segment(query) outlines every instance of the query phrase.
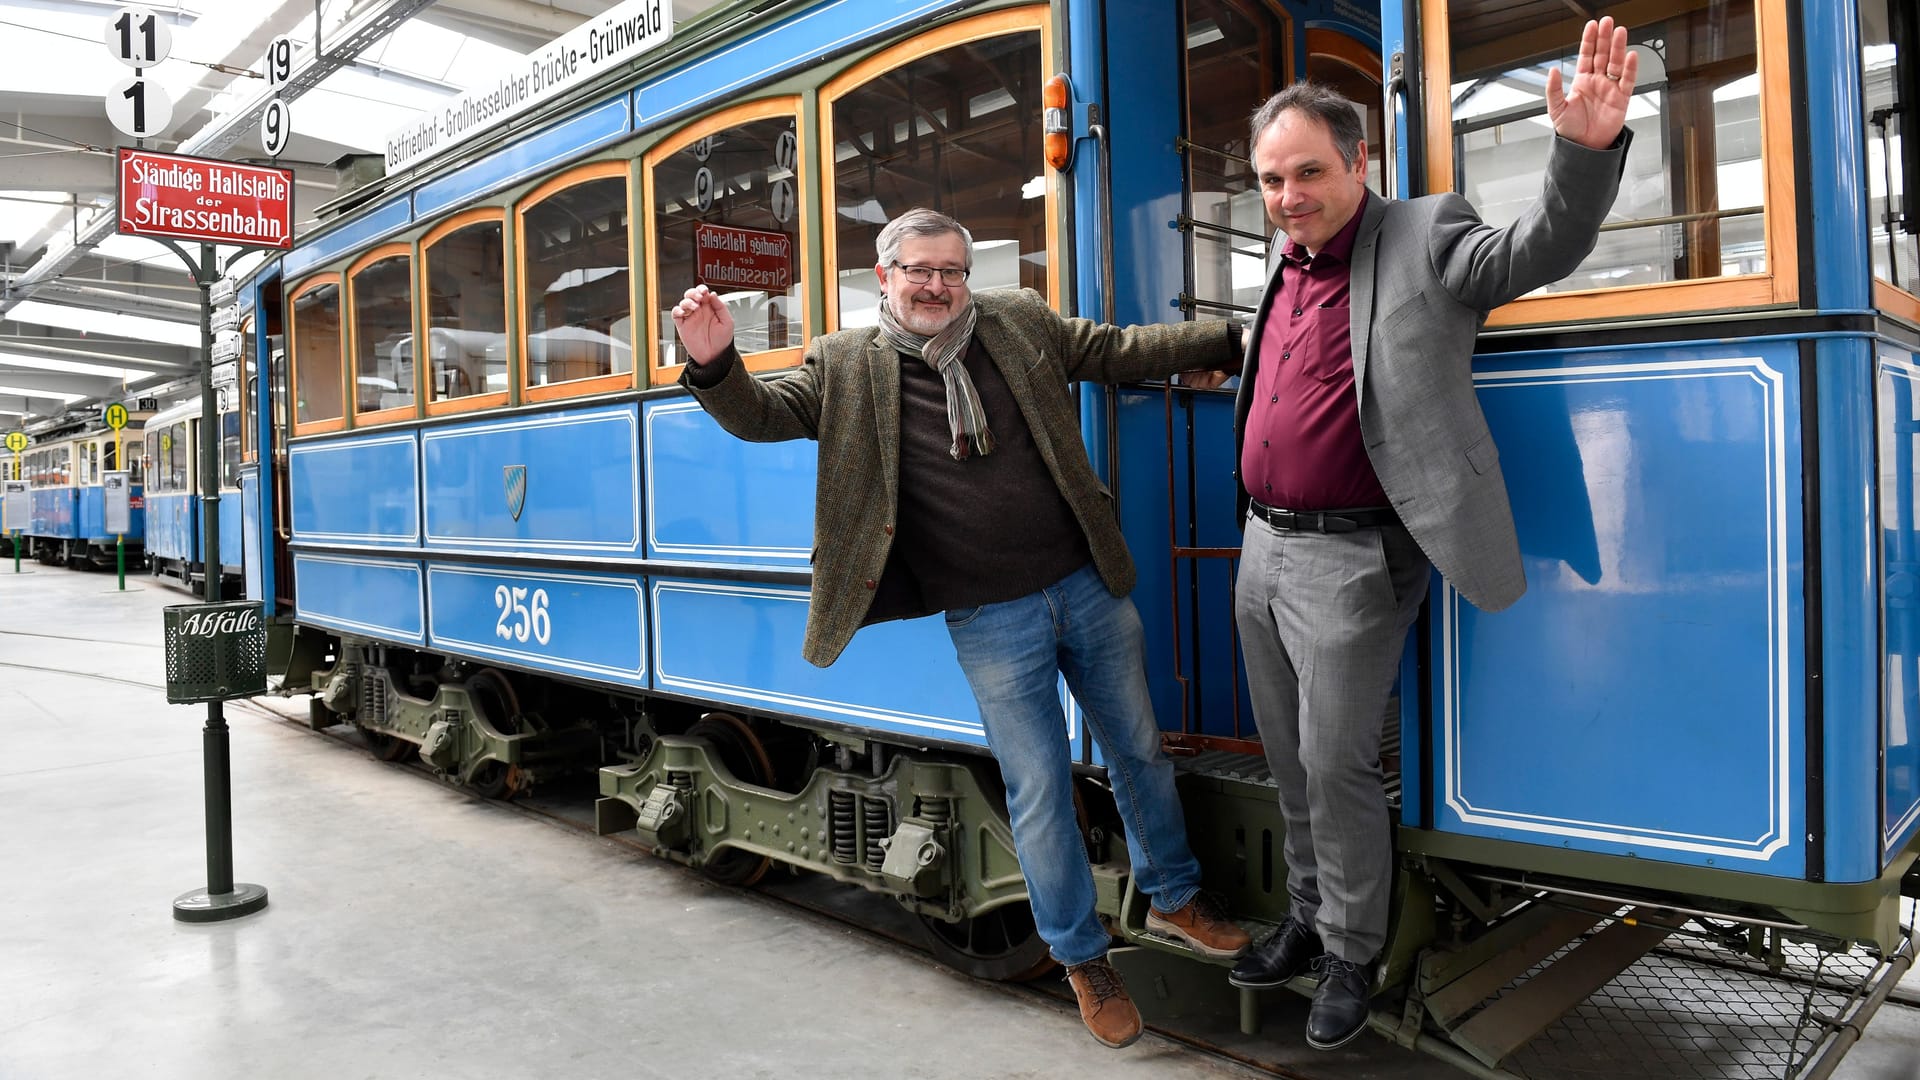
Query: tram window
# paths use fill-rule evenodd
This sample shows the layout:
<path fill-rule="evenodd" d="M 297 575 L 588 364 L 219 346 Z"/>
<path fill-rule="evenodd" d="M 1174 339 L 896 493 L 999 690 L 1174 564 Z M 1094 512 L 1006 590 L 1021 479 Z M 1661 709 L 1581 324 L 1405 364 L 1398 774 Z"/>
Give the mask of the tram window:
<path fill-rule="evenodd" d="M 396 245 L 371 252 L 350 271 L 355 412 L 360 419 L 388 419 L 392 416 L 369 417 L 364 414 L 412 409 L 415 400 L 414 369 L 412 258 L 408 246 Z"/>
<path fill-rule="evenodd" d="M 1920 175 L 1920 146 L 1905 135 L 1920 131 L 1920 17 L 1905 3 L 1882 0 L 1860 0 L 1861 34 L 1870 226 L 1874 276 L 1911 293 L 1920 294 Z"/>
<path fill-rule="evenodd" d="M 830 150 L 834 231 L 831 263 L 837 276 L 837 328 L 877 324 L 879 290 L 875 271 L 877 235 L 888 220 L 913 207 L 925 206 L 951 215 L 967 227 L 974 238 L 973 292 L 1024 287 L 1048 294 L 1047 185 L 1039 127 L 1033 120 L 1041 114 L 1041 34 L 1033 29 L 969 41 L 900 62 L 842 92 L 832 87 Z"/>
<path fill-rule="evenodd" d="M 526 335 L 525 378 L 528 388 L 600 378 L 602 382 L 572 387 L 560 393 L 631 386 L 632 356 L 628 168 L 627 162 L 603 162 L 580 169 L 533 193 L 520 213 L 522 324 Z"/>
<path fill-rule="evenodd" d="M 1682 0 L 1664 21 L 1649 21 L 1642 6 L 1602 2 L 1583 15 L 1531 6 L 1499 8 L 1455 1 L 1451 17 L 1454 185 L 1490 225 L 1514 222 L 1538 197 L 1551 128 L 1544 101 L 1545 73 L 1556 64 L 1571 79 L 1584 19 L 1620 12 L 1639 60 L 1638 79 L 1627 117 L 1634 136 L 1619 194 L 1593 252 L 1567 277 L 1539 291 L 1552 292 L 1766 273 L 1768 262 L 1760 87 L 1754 0 Z"/>
<path fill-rule="evenodd" d="M 496 210 L 491 218 L 464 224 L 452 223 L 448 232 L 429 234 L 421 249 L 427 277 L 426 316 L 429 350 L 429 401 L 438 401 L 487 394 L 504 395 L 508 389 L 504 239 L 504 225 Z"/>
<path fill-rule="evenodd" d="M 142 444 L 137 441 L 127 443 L 127 456 L 125 468 L 129 475 L 129 484 L 134 485 L 143 485 L 145 481 L 144 469 L 145 457 L 142 451 Z"/>
<path fill-rule="evenodd" d="M 802 154 L 793 104 L 783 101 L 744 106 L 695 129 L 679 141 L 648 155 L 653 263 L 650 302 L 659 343 L 655 371 L 684 363 L 669 312 L 687 286 L 704 283 L 727 303 L 734 319 L 736 347 L 759 368 L 797 362 L 803 341 L 804 293 L 796 166 Z M 775 113 L 743 123 L 733 121 L 742 113 Z"/>
<path fill-rule="evenodd" d="M 297 427 L 340 420 L 345 416 L 342 389 L 342 345 L 340 331 L 340 285 L 336 275 L 307 283 L 291 297 L 292 310 L 291 345 L 294 357 L 295 422 Z"/>
<path fill-rule="evenodd" d="M 239 471 L 241 463 L 241 415 L 237 412 L 227 412 L 220 415 L 221 435 L 221 487 L 234 488 L 239 486 Z"/>
<path fill-rule="evenodd" d="M 165 489 L 171 491 L 189 491 L 189 469 L 190 461 L 188 452 L 187 427 L 183 421 L 169 426 L 161 439 L 164 456 L 162 464 L 166 480 Z"/>

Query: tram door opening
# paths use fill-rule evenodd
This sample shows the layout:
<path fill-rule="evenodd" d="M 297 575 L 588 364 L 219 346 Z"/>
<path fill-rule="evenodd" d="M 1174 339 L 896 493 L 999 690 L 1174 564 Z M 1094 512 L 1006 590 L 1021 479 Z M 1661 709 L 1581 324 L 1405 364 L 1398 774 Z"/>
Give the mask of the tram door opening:
<path fill-rule="evenodd" d="M 1381 61 L 1377 46 L 1379 20 L 1340 25 L 1322 19 L 1307 27 L 1279 4 L 1257 0 L 1187 0 L 1183 13 L 1184 136 L 1179 145 L 1184 161 L 1184 212 L 1179 221 L 1185 253 L 1183 290 L 1175 302 L 1190 320 L 1253 319 L 1263 291 L 1271 230 L 1251 163 L 1249 119 L 1265 98 L 1303 77 L 1330 86 L 1356 103 L 1367 131 L 1369 186 L 1379 192 L 1382 127 Z M 1231 444 L 1222 427 L 1231 423 L 1231 401 L 1168 389 L 1166 395 L 1173 604 L 1175 618 L 1173 670 L 1183 689 L 1181 723 L 1175 741 L 1202 749 L 1257 751 L 1256 734 L 1245 694 L 1232 613 L 1232 582 L 1239 554 L 1237 529 L 1225 536 L 1201 509 L 1199 469 L 1231 473 Z"/>

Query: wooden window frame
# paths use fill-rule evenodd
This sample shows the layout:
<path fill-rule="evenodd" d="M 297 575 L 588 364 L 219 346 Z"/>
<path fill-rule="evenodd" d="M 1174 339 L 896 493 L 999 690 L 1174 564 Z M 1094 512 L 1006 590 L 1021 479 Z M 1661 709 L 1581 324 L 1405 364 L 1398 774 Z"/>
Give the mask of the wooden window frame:
<path fill-rule="evenodd" d="M 824 85 L 819 91 L 820 165 L 823 220 L 832 222 L 838 171 L 831 148 L 837 145 L 833 124 L 834 106 L 840 98 L 884 74 L 916 60 L 961 44 L 1018 33 L 1039 31 L 1043 80 L 1056 65 L 1051 14 L 1047 5 L 1029 5 L 985 13 L 935 29 L 885 49 L 857 63 Z M 1047 281 L 1049 306 L 1057 311 L 1061 308 L 1059 198 L 1064 179 L 1043 159 L 1036 163 L 1047 180 L 1044 195 L 1044 229 L 1048 245 Z M 821 284 L 829 332 L 840 329 L 837 229 L 821 226 L 824 257 Z"/>
<path fill-rule="evenodd" d="M 634 268 L 634 188 L 631 161 L 624 159 L 594 161 L 568 170 L 540 184 L 516 204 L 514 212 L 514 284 L 518 302 L 510 305 L 510 317 L 518 317 L 513 339 L 521 346 L 517 374 L 524 402 L 540 402 L 634 389 L 638 386 L 642 368 L 636 357 L 630 372 L 535 385 L 528 379 L 531 348 L 527 338 L 528 312 L 525 217 L 528 212 L 561 190 L 596 180 L 618 178 L 625 183 L 628 239 L 629 319 L 637 322 L 636 275 Z"/>
<path fill-rule="evenodd" d="M 351 409 L 351 400 L 347 395 L 349 311 L 346 285 L 340 272 L 329 272 L 314 275 L 304 279 L 286 295 L 286 344 L 289 381 L 289 417 L 293 435 L 298 436 L 345 430 Z M 298 391 L 302 383 L 299 361 L 297 301 L 303 294 L 326 285 L 335 285 L 339 299 L 340 328 L 338 337 L 341 344 L 339 371 L 342 415 L 335 418 L 306 421 L 299 420 Z"/>
<path fill-rule="evenodd" d="M 1755 57 L 1760 90 L 1761 152 L 1767 262 L 1766 273 L 1581 290 L 1519 299 L 1492 311 L 1486 323 L 1487 329 L 1552 323 L 1591 322 L 1597 318 L 1644 317 L 1729 310 L 1792 306 L 1799 301 L 1799 261 L 1790 61 L 1786 49 L 1772 47 L 1789 41 L 1785 0 L 1755 0 Z M 1422 25 L 1426 28 L 1422 68 L 1421 98 L 1425 106 L 1427 191 L 1453 191 L 1454 161 L 1449 87 L 1453 81 L 1448 0 L 1421 0 Z M 1670 7 L 1652 0 L 1624 11 L 1629 27 L 1671 16 Z"/>
<path fill-rule="evenodd" d="M 812 214 L 799 182 L 812 150 L 805 125 L 801 123 L 802 103 L 799 95 L 786 95 L 732 106 L 687 125 L 645 153 L 642 162 L 642 204 L 645 213 L 644 248 L 649 260 L 646 277 L 648 373 L 649 385 L 663 385 L 676 381 L 686 364 L 658 364 L 660 337 L 664 332 L 654 325 L 659 306 L 661 285 L 650 259 L 658 247 L 658 234 L 653 207 L 655 203 L 654 168 L 701 138 L 754 121 L 790 117 L 794 120 L 796 139 L 794 175 L 798 237 L 793 254 L 796 275 L 804 274 L 812 227 Z M 764 371 L 799 366 L 812 335 L 811 303 L 805 302 L 804 280 L 802 276 L 801 345 L 741 355 L 749 371 Z M 691 280 L 681 285 L 681 289 L 692 286 Z"/>
<path fill-rule="evenodd" d="M 510 268 L 506 263 L 506 210 L 502 207 L 483 207 L 462 212 L 447 219 L 428 231 L 420 240 L 416 297 L 425 298 L 429 290 L 429 259 L 434 245 L 447 236 L 469 226 L 495 220 L 502 225 L 503 246 L 501 276 L 503 299 L 503 329 L 509 348 L 518 340 L 513 323 L 514 306 L 507 289 Z M 510 354 L 507 369 L 509 384 L 508 390 L 468 395 L 460 398 L 436 399 L 432 397 L 430 326 L 422 337 L 426 342 L 426 355 L 422 362 L 422 380 L 429 393 L 422 398 L 428 417 L 507 406 L 510 402 L 514 379 L 521 367 Z M 429 316 L 423 304 L 417 304 L 419 321 L 424 327 Z"/>
<path fill-rule="evenodd" d="M 418 418 L 421 401 L 422 367 L 420 356 L 420 316 L 417 294 L 409 296 L 409 323 L 415 347 L 414 405 L 362 411 L 358 408 L 359 334 L 356 306 L 359 274 L 377 262 L 400 256 L 408 258 L 407 278 L 410 290 L 417 276 L 418 259 L 412 243 L 395 242 L 377 246 L 358 257 L 346 270 L 345 310 L 347 326 L 342 334 L 351 368 L 348 381 L 349 407 L 355 428 Z"/>

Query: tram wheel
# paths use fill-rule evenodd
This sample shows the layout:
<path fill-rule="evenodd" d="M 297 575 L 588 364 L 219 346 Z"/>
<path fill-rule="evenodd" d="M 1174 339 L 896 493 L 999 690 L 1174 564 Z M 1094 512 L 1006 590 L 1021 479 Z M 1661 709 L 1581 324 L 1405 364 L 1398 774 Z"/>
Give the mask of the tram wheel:
<path fill-rule="evenodd" d="M 944 922 L 932 916 L 916 913 L 916 919 L 928 948 L 938 961 L 971 977 L 995 981 L 1028 981 L 1043 975 L 1056 966 L 1046 943 L 1039 935 L 1028 903 L 1013 903 L 958 922 Z"/>
<path fill-rule="evenodd" d="M 464 686 L 479 715 L 496 731 L 505 735 L 525 734 L 528 729 L 517 695 L 503 672 L 493 668 L 485 668 L 473 673 Z M 524 778 L 519 769 L 498 761 L 489 760 L 478 764 L 465 784 L 468 788 L 483 797 L 491 799 L 511 798 L 525 788 Z"/>
<path fill-rule="evenodd" d="M 361 733 L 371 754 L 379 760 L 389 762 L 396 762 L 402 760 L 409 754 L 417 750 L 416 744 L 399 737 L 365 728 L 360 728 Z"/>
<path fill-rule="evenodd" d="M 687 736 L 705 738 L 713 745 L 722 763 L 735 778 L 759 786 L 769 786 L 774 775 L 772 762 L 765 746 L 745 721 L 731 714 L 715 712 L 706 714 L 686 732 Z M 710 854 L 699 868 L 702 874 L 718 883 L 742 887 L 757 884 L 772 866 L 772 858 L 736 848 L 728 848 Z"/>

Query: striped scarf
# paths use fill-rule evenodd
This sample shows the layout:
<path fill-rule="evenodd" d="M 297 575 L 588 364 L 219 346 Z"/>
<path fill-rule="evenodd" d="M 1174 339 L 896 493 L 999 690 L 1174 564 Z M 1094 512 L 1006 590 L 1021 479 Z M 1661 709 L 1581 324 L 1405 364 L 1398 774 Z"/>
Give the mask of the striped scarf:
<path fill-rule="evenodd" d="M 949 455 L 956 461 L 964 460 L 972 454 L 984 456 L 991 453 L 995 446 L 978 394 L 964 366 L 963 359 L 977 322 L 978 310 L 972 300 L 936 335 L 928 337 L 913 333 L 900 324 L 884 296 L 880 308 L 880 326 L 883 339 L 898 352 L 919 356 L 942 377 L 945 388 L 949 424 L 953 439 Z"/>

